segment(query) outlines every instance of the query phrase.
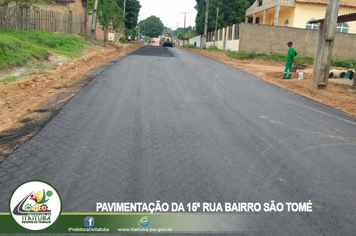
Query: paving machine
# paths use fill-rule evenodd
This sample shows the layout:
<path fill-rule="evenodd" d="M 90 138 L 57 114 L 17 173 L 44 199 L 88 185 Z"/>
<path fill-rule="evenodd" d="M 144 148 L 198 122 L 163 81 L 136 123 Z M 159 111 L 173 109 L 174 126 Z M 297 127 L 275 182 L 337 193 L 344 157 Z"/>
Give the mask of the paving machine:
<path fill-rule="evenodd" d="M 173 47 L 173 44 L 172 39 L 170 34 L 167 34 L 162 40 L 162 41 L 161 45 L 167 47 Z"/>

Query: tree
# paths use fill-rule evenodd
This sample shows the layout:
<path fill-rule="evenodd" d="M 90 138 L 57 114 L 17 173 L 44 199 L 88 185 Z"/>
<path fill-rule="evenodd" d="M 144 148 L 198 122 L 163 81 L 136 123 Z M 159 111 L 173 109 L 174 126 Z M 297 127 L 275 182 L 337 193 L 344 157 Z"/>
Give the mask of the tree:
<path fill-rule="evenodd" d="M 106 43 L 107 39 L 107 35 L 110 30 L 118 28 L 120 23 L 123 22 L 124 16 L 123 9 L 119 7 L 119 4 L 120 0 L 99 0 L 98 8 L 97 11 L 98 15 L 97 13 L 98 20 L 102 29 L 104 32 L 104 40 Z M 92 9 L 94 4 L 94 0 L 89 0 L 88 5 L 89 9 Z"/>
<path fill-rule="evenodd" d="M 256 0 L 231 0 L 227 1 L 221 0 L 210 0 L 208 28 L 208 32 L 215 30 L 216 11 L 216 7 L 220 7 L 218 21 L 218 28 L 234 25 L 232 24 L 238 24 L 244 22 L 246 9 L 250 7 Z M 196 0 L 197 4 L 195 7 L 198 12 L 196 18 L 196 32 L 201 35 L 204 33 L 204 29 L 205 15 L 206 4 L 205 0 Z"/>
<path fill-rule="evenodd" d="M 178 32 L 177 37 L 178 35 L 178 39 L 183 40 L 184 38 L 184 33 L 182 32 Z"/>
<path fill-rule="evenodd" d="M 197 35 L 194 29 L 189 29 L 191 30 L 187 30 L 186 33 L 186 38 L 190 38 L 189 39 L 194 37 L 197 36 Z"/>
<path fill-rule="evenodd" d="M 163 35 L 170 34 L 173 36 L 175 33 L 171 28 L 166 27 L 165 26 L 162 33 Z"/>
<path fill-rule="evenodd" d="M 126 0 L 126 12 L 125 23 L 125 27 L 129 29 L 133 29 L 137 27 L 138 19 L 139 12 L 141 7 L 140 2 L 137 0 Z M 119 7 L 123 8 L 123 4 Z M 122 0 L 121 2 L 123 2 Z"/>
<path fill-rule="evenodd" d="M 157 37 L 162 34 L 164 27 L 164 25 L 160 19 L 161 18 L 159 18 L 155 16 L 151 16 L 147 18 L 146 19 L 139 22 L 140 31 L 146 36 L 153 37 Z"/>
<path fill-rule="evenodd" d="M 52 0 L 14 0 L 16 1 L 10 0 L 0 0 L 0 6 L 5 6 L 5 13 L 1 12 L 0 11 L 0 15 L 6 23 L 6 28 L 9 28 L 10 21 L 13 16 L 15 15 L 16 11 L 15 9 L 18 8 L 30 8 L 32 5 L 33 3 L 50 4 L 55 2 Z M 16 2 L 11 7 L 9 6 L 10 2 Z M 34 9 L 37 9 L 35 6 Z"/>
<path fill-rule="evenodd" d="M 125 35 L 127 39 L 129 35 L 130 37 L 131 35 L 131 39 L 135 39 L 133 38 L 137 37 L 138 33 L 138 29 L 136 27 L 132 29 L 126 28 L 125 29 Z"/>
<path fill-rule="evenodd" d="M 175 34 L 177 35 L 179 39 L 183 39 L 184 37 L 184 31 L 185 33 L 185 37 L 186 39 L 195 37 L 197 35 L 196 30 L 196 28 L 194 27 L 188 26 L 188 27 L 184 29 L 185 28 L 179 28 L 175 30 Z"/>

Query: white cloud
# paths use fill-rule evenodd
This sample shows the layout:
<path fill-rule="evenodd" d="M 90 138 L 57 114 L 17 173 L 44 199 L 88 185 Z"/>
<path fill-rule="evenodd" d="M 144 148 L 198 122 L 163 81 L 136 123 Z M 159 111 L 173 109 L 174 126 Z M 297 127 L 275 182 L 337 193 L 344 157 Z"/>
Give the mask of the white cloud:
<path fill-rule="evenodd" d="M 195 9 L 196 1 L 194 0 L 139 0 L 142 6 L 140 12 L 139 17 L 139 21 L 143 20 L 152 15 L 159 17 L 161 19 L 165 26 L 173 29 L 177 29 L 177 21 L 178 23 L 178 27 L 184 27 L 184 14 L 181 12 L 188 12 L 186 22 L 186 27 L 191 26 L 195 26 L 195 19 L 197 12 Z"/>

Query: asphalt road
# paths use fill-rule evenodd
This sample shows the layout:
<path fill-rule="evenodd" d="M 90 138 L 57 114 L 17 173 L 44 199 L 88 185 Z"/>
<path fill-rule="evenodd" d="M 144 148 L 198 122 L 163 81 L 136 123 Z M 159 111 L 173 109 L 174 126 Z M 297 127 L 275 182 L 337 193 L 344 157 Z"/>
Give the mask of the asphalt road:
<path fill-rule="evenodd" d="M 311 200 L 313 204 L 313 213 L 269 213 L 241 214 L 245 219 L 245 233 L 256 235 L 354 235 L 356 227 L 356 118 L 339 111 L 257 79 L 250 75 L 211 59 L 185 50 L 157 47 L 144 47 L 118 61 L 102 73 L 65 105 L 61 111 L 43 130 L 17 150 L 0 165 L 0 212 L 7 212 L 10 193 L 22 182 L 32 179 L 40 179 L 51 183 L 59 192 L 62 198 L 64 212 L 96 212 L 95 202 L 185 202 L 271 202 L 306 202 Z"/>

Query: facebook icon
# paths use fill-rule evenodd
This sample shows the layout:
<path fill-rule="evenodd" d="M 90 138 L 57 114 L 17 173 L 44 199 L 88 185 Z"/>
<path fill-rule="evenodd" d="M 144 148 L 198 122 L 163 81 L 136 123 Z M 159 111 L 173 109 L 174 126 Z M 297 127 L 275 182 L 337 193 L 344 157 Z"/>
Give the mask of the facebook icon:
<path fill-rule="evenodd" d="M 86 217 L 84 220 L 84 225 L 87 227 L 93 227 L 94 225 L 94 217 Z"/>

